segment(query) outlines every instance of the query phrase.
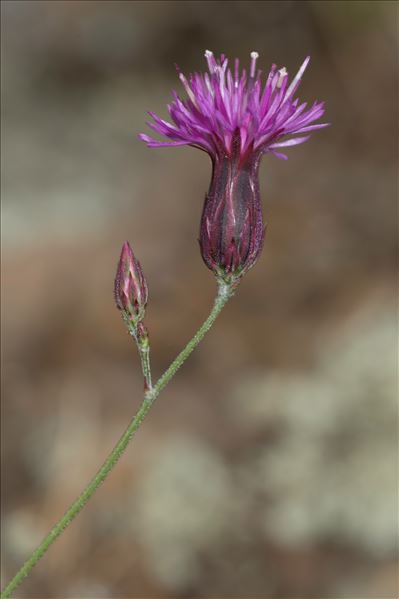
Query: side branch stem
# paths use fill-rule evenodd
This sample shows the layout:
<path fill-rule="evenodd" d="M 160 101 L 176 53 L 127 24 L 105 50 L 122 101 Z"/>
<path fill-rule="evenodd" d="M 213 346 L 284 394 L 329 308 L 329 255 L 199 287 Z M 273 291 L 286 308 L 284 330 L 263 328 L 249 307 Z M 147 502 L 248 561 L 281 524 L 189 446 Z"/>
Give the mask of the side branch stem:
<path fill-rule="evenodd" d="M 144 388 L 145 394 L 152 389 L 152 381 L 150 361 L 150 347 L 147 338 L 143 343 L 139 340 L 137 344 L 140 357 L 142 370 L 144 378 Z"/>

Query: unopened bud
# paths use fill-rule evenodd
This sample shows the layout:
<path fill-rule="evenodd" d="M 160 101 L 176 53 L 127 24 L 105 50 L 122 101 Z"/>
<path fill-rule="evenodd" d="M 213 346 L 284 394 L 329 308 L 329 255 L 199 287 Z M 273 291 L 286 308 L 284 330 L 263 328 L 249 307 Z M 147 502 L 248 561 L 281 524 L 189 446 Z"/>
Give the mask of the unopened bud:
<path fill-rule="evenodd" d="M 129 243 L 126 241 L 123 245 L 115 279 L 115 299 L 117 307 L 122 311 L 125 318 L 130 321 L 135 326 L 143 319 L 148 299 L 148 288 L 140 263 L 136 258 Z"/>

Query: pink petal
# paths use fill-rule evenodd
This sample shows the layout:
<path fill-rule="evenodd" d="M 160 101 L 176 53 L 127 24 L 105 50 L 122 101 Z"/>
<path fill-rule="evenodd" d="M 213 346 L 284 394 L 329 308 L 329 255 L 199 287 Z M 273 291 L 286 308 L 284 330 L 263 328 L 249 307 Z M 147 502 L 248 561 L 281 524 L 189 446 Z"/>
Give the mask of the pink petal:
<path fill-rule="evenodd" d="M 295 130 L 295 133 L 301 133 L 308 132 L 319 129 L 324 128 L 331 125 L 330 123 L 325 123 L 321 124 L 317 124 L 303 127 L 297 130 Z"/>
<path fill-rule="evenodd" d="M 311 136 L 306 136 L 304 137 L 294 138 L 280 142 L 270 145 L 269 148 L 272 149 L 282 147 L 287 147 L 297 145 L 306 142 L 310 137 Z"/>
<path fill-rule="evenodd" d="M 310 56 L 307 56 L 295 77 L 291 83 L 286 93 L 283 101 L 282 104 L 286 102 L 294 92 L 299 84 L 304 72 L 306 69 L 310 60 Z"/>

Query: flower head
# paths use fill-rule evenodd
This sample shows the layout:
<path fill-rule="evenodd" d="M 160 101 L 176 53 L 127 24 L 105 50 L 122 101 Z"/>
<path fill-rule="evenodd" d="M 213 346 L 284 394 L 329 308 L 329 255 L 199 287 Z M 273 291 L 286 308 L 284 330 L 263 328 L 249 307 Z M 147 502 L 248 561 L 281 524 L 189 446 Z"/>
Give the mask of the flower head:
<path fill-rule="evenodd" d="M 208 65 L 209 73 L 202 74 L 194 73 L 188 79 L 179 71 L 179 76 L 188 97 L 185 101 L 173 92 L 173 102 L 167 106 L 172 123 L 166 121 L 149 111 L 154 122 L 147 123 L 155 132 L 167 138 L 167 141 L 158 141 L 143 133 L 139 137 L 150 147 L 189 145 L 197 147 L 207 152 L 213 157 L 223 154 L 231 154 L 235 143 L 239 140 L 239 149 L 241 157 L 253 152 L 261 154 L 271 152 L 279 158 L 287 159 L 285 155 L 278 152 L 279 148 L 296 145 L 310 138 L 305 133 L 328 126 L 327 123 L 312 124 L 324 114 L 324 103 L 316 102 L 310 107 L 293 98 L 311 57 L 306 58 L 292 82 L 288 85 L 288 73 L 285 67 L 280 69 L 273 65 L 263 86 L 260 72 L 256 67 L 258 56 L 257 52 L 252 52 L 249 73 L 244 69 L 240 72 L 238 59 L 235 60 L 234 71 L 228 68 L 228 60 L 223 54 L 218 61 L 211 51 L 206 51 L 205 55 Z M 283 136 L 298 135 L 300 136 L 282 140 Z"/>
<path fill-rule="evenodd" d="M 140 263 L 136 258 L 129 243 L 126 241 L 123 245 L 120 258 L 117 269 L 114 288 L 116 305 L 123 312 L 124 318 L 136 325 L 143 319 L 148 299 L 148 288 Z"/>
<path fill-rule="evenodd" d="M 202 74 L 195 73 L 187 79 L 180 71 L 179 76 L 188 97 L 184 101 L 173 91 L 173 102 L 167 106 L 172 122 L 167 122 L 151 112 L 152 122 L 147 123 L 155 132 L 167 138 L 167 141 L 159 141 L 145 134 L 138 136 L 150 147 L 189 145 L 203 150 L 211 156 L 213 168 L 211 184 L 205 200 L 200 227 L 200 246 L 203 259 L 219 280 L 232 284 L 238 281 L 245 272 L 254 265 L 262 249 L 264 236 L 264 229 L 258 179 L 259 166 L 262 155 L 269 152 L 282 159 L 287 159 L 286 155 L 279 152 L 279 148 L 297 145 L 309 139 L 308 132 L 328 126 L 327 123 L 314 124 L 324 113 L 324 104 L 316 102 L 310 107 L 293 98 L 310 59 L 306 58 L 292 82 L 288 84 L 288 74 L 285 68 L 278 69 L 273 65 L 263 86 L 260 73 L 256 66 L 258 54 L 252 51 L 249 72 L 244 69 L 240 72 L 238 58 L 234 64 L 234 70 L 228 69 L 228 59 L 223 55 L 217 61 L 211 51 L 205 51 L 209 73 Z"/>

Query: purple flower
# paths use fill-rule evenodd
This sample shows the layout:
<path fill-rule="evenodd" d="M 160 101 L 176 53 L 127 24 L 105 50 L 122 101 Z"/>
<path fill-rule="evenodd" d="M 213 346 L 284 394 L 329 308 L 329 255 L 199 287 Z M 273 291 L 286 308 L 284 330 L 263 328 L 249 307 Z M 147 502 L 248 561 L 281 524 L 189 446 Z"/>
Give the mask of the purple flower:
<path fill-rule="evenodd" d="M 273 64 L 265 84 L 261 84 L 261 72 L 256 70 L 257 53 L 252 51 L 249 75 L 244 68 L 240 73 L 238 58 L 234 65 L 234 73 L 227 67 L 228 61 L 223 54 L 218 61 L 209 50 L 205 54 L 210 73 L 190 75 L 189 81 L 182 73 L 178 74 L 188 96 L 184 101 L 173 91 L 173 102 L 167 106 L 172 122 L 165 121 L 150 111 L 153 122 L 147 123 L 155 132 L 166 137 L 168 141 L 158 141 L 143 133 L 139 137 L 150 147 L 189 145 L 204 150 L 210 155 L 213 165 L 213 176 L 202 214 L 200 234 L 200 245 L 204 261 L 218 276 L 228 280 L 239 277 L 254 264 L 262 248 L 264 233 L 258 179 L 258 172 L 261 155 L 271 153 L 279 158 L 287 159 L 286 155 L 279 152 L 280 148 L 297 145 L 309 139 L 309 135 L 301 135 L 327 126 L 328 123 L 313 124 L 324 114 L 324 103 L 315 102 L 310 108 L 293 97 L 311 57 L 307 57 L 289 86 L 286 68 L 278 69 Z"/>
<path fill-rule="evenodd" d="M 126 241 L 123 245 L 120 258 L 117 269 L 114 288 L 116 305 L 123 313 L 125 318 L 132 322 L 136 326 L 143 318 L 148 299 L 148 290 L 147 285 L 140 263 L 136 258 L 129 243 Z"/>

